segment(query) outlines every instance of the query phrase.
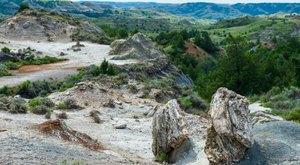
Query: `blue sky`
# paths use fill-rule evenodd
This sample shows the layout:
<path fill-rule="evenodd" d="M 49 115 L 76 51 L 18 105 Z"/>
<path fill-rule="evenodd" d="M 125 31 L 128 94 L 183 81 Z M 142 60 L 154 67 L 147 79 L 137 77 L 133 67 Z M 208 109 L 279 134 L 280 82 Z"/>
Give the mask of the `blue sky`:
<path fill-rule="evenodd" d="M 103 0 L 106 1 L 125 2 L 152 2 L 169 3 L 176 3 L 193 2 L 203 2 L 220 3 L 231 3 L 229 4 L 238 3 L 253 3 L 274 2 L 288 3 L 289 2 L 296 3 L 300 3 L 300 0 Z M 104 1 L 102 0 L 92 0 L 95 1 Z"/>

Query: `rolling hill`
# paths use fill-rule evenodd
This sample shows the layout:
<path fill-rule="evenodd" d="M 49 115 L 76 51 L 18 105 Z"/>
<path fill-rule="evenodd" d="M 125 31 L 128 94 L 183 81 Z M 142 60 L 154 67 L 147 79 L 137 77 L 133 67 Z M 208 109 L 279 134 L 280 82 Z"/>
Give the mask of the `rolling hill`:
<path fill-rule="evenodd" d="M 213 19 L 219 19 L 234 18 L 246 15 L 254 16 L 263 15 L 269 15 L 279 13 L 300 13 L 300 3 L 249 3 L 245 4 L 241 3 L 230 5 L 223 4 L 205 3 L 200 2 L 196 3 L 169 4 L 165 3 L 126 3 L 104 2 L 92 2 L 90 3 L 103 4 L 110 5 L 116 8 L 120 8 L 124 9 L 133 8 L 150 9 L 182 16 L 190 16 L 198 18 Z"/>
<path fill-rule="evenodd" d="M 235 18 L 247 15 L 251 16 L 266 15 L 270 15 L 280 13 L 284 13 L 288 14 L 293 13 L 300 13 L 300 3 L 250 3 L 244 4 L 240 3 L 231 5 L 225 4 L 203 3 L 204 2 L 190 3 L 175 4 L 167 3 L 160 3 L 126 2 L 120 3 L 113 2 L 83 1 L 74 2 L 70 0 L 56 0 L 52 1 L 42 0 L 0 0 L 0 15 L 10 15 L 14 14 L 22 3 L 29 4 L 33 8 L 41 8 L 51 10 L 58 12 L 66 12 L 87 17 L 99 18 L 108 17 L 119 17 L 146 16 L 142 12 L 152 11 L 152 13 L 158 12 L 158 15 L 162 15 L 161 13 L 180 16 L 200 18 L 203 19 L 216 19 L 218 20 L 231 18 Z M 137 15 L 136 10 L 143 11 Z"/>

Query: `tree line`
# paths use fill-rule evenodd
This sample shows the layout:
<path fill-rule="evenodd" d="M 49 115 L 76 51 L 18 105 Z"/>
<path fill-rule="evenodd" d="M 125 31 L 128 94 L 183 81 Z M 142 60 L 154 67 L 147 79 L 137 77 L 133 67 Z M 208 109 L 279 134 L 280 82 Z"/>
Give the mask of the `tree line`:
<path fill-rule="evenodd" d="M 165 51 L 173 62 L 176 65 L 194 80 L 195 84 L 195 90 L 204 98 L 209 100 L 214 92 L 220 87 L 226 87 L 243 95 L 253 95 L 268 91 L 275 86 L 282 88 L 292 86 L 300 86 L 300 42 L 298 38 L 290 38 L 279 42 L 267 43 L 272 46 L 267 46 L 259 41 L 255 42 L 248 41 L 247 38 L 240 36 L 235 37 L 229 34 L 226 40 L 227 45 L 224 47 L 225 51 L 225 55 L 218 54 L 219 49 L 213 42 L 207 32 L 204 32 L 192 30 L 193 31 L 187 31 L 164 33 L 159 34 L 155 39 L 157 43 L 163 46 Z M 199 59 L 193 55 L 186 55 L 185 41 L 189 41 L 191 41 L 213 56 L 209 56 L 204 59 Z"/>

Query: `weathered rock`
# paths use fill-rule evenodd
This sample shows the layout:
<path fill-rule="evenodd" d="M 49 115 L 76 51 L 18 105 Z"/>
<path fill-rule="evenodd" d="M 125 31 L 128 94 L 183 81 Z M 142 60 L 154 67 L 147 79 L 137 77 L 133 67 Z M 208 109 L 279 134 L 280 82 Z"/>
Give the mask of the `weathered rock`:
<path fill-rule="evenodd" d="M 246 155 L 244 159 L 235 164 L 238 165 L 296 165 L 300 165 L 300 125 L 296 123 L 285 121 L 272 121 L 274 122 L 269 122 L 262 124 L 257 124 L 253 129 L 253 137 L 255 141 L 253 147 L 246 151 Z"/>
<path fill-rule="evenodd" d="M 137 79 L 144 76 L 149 77 L 156 77 L 170 79 L 170 83 L 175 82 L 176 85 L 185 87 L 193 85 L 193 81 L 181 71 L 173 65 L 171 63 L 168 59 L 166 55 L 160 50 L 158 46 L 142 33 L 137 33 L 132 37 L 126 40 L 123 39 L 114 41 L 110 46 L 112 48 L 109 54 L 115 56 L 111 59 L 116 60 L 131 60 L 138 61 L 138 63 L 119 66 L 119 68 L 122 72 L 126 72 L 132 77 Z M 173 77 L 171 81 L 170 77 Z"/>
<path fill-rule="evenodd" d="M 113 99 L 109 99 L 109 101 L 103 104 L 104 107 L 115 108 L 115 103 Z"/>
<path fill-rule="evenodd" d="M 252 126 L 250 118 L 250 112 L 248 108 L 249 104 L 248 100 L 245 97 L 225 88 L 219 88 L 212 98 L 211 105 L 209 113 L 211 117 L 212 122 L 212 126 L 208 129 L 208 133 L 206 141 L 205 152 L 211 164 L 229 164 L 235 161 L 242 159 L 246 150 L 246 149 L 251 147 L 253 143 L 252 134 Z"/>
<path fill-rule="evenodd" d="M 155 43 L 150 40 L 152 39 L 150 39 L 141 33 L 137 33 L 131 38 L 127 40 L 120 40 L 114 41 L 111 45 L 112 50 L 108 53 L 111 55 L 118 55 L 112 59 L 118 60 L 129 59 L 145 60 L 159 58 L 161 57 L 165 57 L 165 55 L 157 48 Z"/>
<path fill-rule="evenodd" d="M 102 145 L 92 138 L 86 134 L 75 131 L 66 125 L 66 123 L 61 120 L 57 119 L 58 120 L 48 121 L 46 122 L 35 126 L 40 132 L 45 134 L 47 135 L 54 136 L 58 138 L 65 140 L 63 141 L 68 141 L 73 142 L 73 143 L 82 145 L 92 150 L 96 151 L 104 149 Z"/>
<path fill-rule="evenodd" d="M 276 116 L 270 113 L 271 112 L 258 111 L 257 112 L 251 113 L 251 117 L 252 125 L 254 126 L 265 123 L 276 121 L 282 121 L 283 119 L 282 117 Z"/>
<path fill-rule="evenodd" d="M 80 39 L 84 40 L 83 37 L 77 37 L 78 35 L 83 36 L 87 36 L 91 35 L 98 36 L 106 36 L 103 30 L 94 25 L 89 23 L 86 21 L 80 21 L 72 16 L 60 13 L 51 12 L 41 9 L 34 9 L 16 13 L 13 17 L 12 17 L 0 23 L 0 36 L 8 39 L 27 40 L 46 40 L 51 41 L 66 40 Z"/>
<path fill-rule="evenodd" d="M 116 129 L 123 129 L 127 128 L 127 124 L 120 124 L 122 125 L 117 125 L 113 127 Z"/>
<path fill-rule="evenodd" d="M 152 151 L 155 156 L 164 155 L 166 156 L 166 161 L 170 163 L 174 163 L 181 155 L 189 149 L 187 123 L 185 119 L 182 115 L 182 111 L 179 106 L 176 100 L 171 100 L 164 106 L 159 108 L 155 114 L 153 119 L 152 138 L 153 138 Z"/>

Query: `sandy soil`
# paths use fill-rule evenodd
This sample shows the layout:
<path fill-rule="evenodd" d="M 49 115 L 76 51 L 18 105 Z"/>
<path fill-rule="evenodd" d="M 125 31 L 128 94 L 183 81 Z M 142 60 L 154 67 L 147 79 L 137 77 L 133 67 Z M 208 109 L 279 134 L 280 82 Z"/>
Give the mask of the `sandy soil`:
<path fill-rule="evenodd" d="M 0 44 L 0 48 L 5 46 L 14 50 L 22 49 L 29 47 L 43 53 L 43 56 L 50 56 L 69 59 L 66 61 L 57 63 L 38 66 L 27 66 L 20 68 L 20 70 L 13 71 L 14 76 L 0 77 L 0 88 L 6 85 L 9 86 L 14 86 L 28 80 L 35 81 L 39 80 L 52 79 L 59 79 L 64 77 L 68 75 L 76 74 L 78 68 L 87 66 L 95 64 L 99 64 L 105 59 L 109 60 L 112 56 L 107 55 L 110 50 L 110 45 L 103 45 L 87 42 L 81 42 L 85 47 L 81 47 L 81 51 L 75 52 L 69 48 L 76 44 L 75 42 L 45 42 L 23 41 L 13 41 L 7 42 L 4 44 Z M 110 62 L 120 65 L 130 63 L 134 63 L 137 61 L 127 60 L 117 61 L 111 60 Z M 61 52 L 65 53 L 65 56 L 60 56 Z M 26 70 L 26 72 L 23 71 Z"/>
<path fill-rule="evenodd" d="M 250 113 L 254 113 L 260 111 L 271 111 L 271 109 L 269 108 L 264 107 L 260 104 L 262 103 L 256 102 L 254 103 L 253 103 L 249 105 Z"/>

